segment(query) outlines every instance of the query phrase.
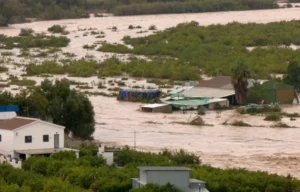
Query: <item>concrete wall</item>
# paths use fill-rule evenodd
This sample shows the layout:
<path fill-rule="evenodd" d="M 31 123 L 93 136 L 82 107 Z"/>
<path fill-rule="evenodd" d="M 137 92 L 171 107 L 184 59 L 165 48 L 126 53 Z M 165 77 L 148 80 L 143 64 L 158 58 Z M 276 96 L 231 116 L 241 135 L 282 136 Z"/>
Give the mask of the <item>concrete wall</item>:
<path fill-rule="evenodd" d="M 210 103 L 208 109 L 210 110 L 214 110 L 215 108 L 215 106 L 218 102 L 219 105 L 229 107 L 229 101 L 227 100 L 223 100 L 225 101 L 219 101 L 212 103 Z"/>
<path fill-rule="evenodd" d="M 141 170 L 140 171 L 139 176 L 139 180 L 144 183 L 147 183 L 147 171 Z"/>
<path fill-rule="evenodd" d="M 6 130 L 0 129 L 1 140 L 0 143 L 0 154 L 4 154 L 5 156 L 9 155 L 13 155 L 13 135 L 14 135 L 13 131 Z"/>
<path fill-rule="evenodd" d="M 158 107 L 153 108 L 153 111 L 151 112 L 162 113 L 172 113 L 172 105 L 168 105 L 164 106 Z"/>
<path fill-rule="evenodd" d="M 38 122 L 33 124 L 32 124 L 18 130 L 15 130 L 14 137 L 14 141 L 13 146 L 14 150 L 18 150 L 37 149 L 41 149 L 54 148 L 54 134 L 58 133 L 59 135 L 59 147 L 62 148 L 64 147 L 64 129 L 47 123 L 42 122 Z M 25 143 L 25 136 L 32 136 L 32 143 Z M 43 135 L 49 135 L 49 142 L 43 142 Z"/>
<path fill-rule="evenodd" d="M 0 164 L 8 164 L 14 167 L 15 168 L 22 168 L 22 161 L 18 160 L 14 158 L 3 156 L 5 155 L 0 155 Z"/>
<path fill-rule="evenodd" d="M 189 187 L 189 171 L 172 171 L 168 170 L 170 171 L 147 171 L 147 183 L 151 183 L 161 185 L 165 185 L 169 182 L 171 184 L 175 186 L 183 191 L 186 191 Z"/>
<path fill-rule="evenodd" d="M 112 165 L 114 162 L 114 156 L 113 152 L 104 152 L 103 154 L 102 152 L 102 157 L 107 161 L 105 162 L 109 165 Z"/>

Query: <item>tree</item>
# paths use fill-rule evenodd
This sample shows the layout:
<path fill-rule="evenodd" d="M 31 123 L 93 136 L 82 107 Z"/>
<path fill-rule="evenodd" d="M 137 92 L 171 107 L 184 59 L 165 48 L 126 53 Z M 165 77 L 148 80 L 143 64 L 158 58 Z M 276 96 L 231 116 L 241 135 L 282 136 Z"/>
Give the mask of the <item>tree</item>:
<path fill-rule="evenodd" d="M 284 82 L 288 84 L 293 85 L 299 92 L 300 88 L 300 65 L 298 61 L 292 60 L 294 61 L 290 61 L 288 66 L 287 73 L 284 78 Z"/>
<path fill-rule="evenodd" d="M 77 137 L 84 139 L 90 139 L 94 131 L 95 120 L 94 119 L 94 112 L 93 107 L 89 99 L 83 94 L 77 91 L 70 88 L 70 84 L 68 80 L 64 79 L 60 81 L 55 81 L 54 83 L 46 79 L 41 84 L 41 86 L 35 88 L 35 89 L 23 91 L 15 96 L 7 92 L 0 94 L 0 105 L 18 105 L 20 109 L 18 115 L 24 116 L 28 116 L 45 120 L 52 119 L 55 124 L 61 125 L 66 127 L 65 131 L 68 133 L 71 132 Z"/>
<path fill-rule="evenodd" d="M 241 105 L 243 104 L 247 96 L 248 92 L 248 87 L 247 89 L 248 83 L 248 79 L 250 76 L 250 72 L 247 64 L 246 64 L 242 61 L 238 61 L 232 69 L 232 85 L 234 86 L 235 94 L 236 99 L 238 104 Z"/>
<path fill-rule="evenodd" d="M 259 103 L 263 100 L 262 89 L 260 84 L 258 83 L 254 83 L 254 85 L 249 89 L 246 100 L 247 103 L 254 103 L 258 104 Z"/>
<path fill-rule="evenodd" d="M 7 26 L 11 20 L 14 16 L 18 16 L 21 12 L 22 10 L 21 6 L 22 7 L 18 0 L 0 0 L 0 26 Z"/>

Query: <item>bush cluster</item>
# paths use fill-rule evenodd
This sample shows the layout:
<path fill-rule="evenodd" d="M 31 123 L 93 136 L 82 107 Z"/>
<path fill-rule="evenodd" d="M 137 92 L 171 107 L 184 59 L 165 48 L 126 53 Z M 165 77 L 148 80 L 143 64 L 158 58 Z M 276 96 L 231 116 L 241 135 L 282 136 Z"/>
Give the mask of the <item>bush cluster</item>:
<path fill-rule="evenodd" d="M 174 13 L 189 13 L 203 12 L 226 11 L 240 10 L 263 9 L 269 9 L 276 8 L 279 6 L 271 0 L 250 0 L 246 1 L 242 0 L 202 0 L 198 1 L 188 0 L 183 1 L 175 0 L 168 1 L 156 0 L 147 1 L 137 0 L 132 3 L 116 4 L 113 10 L 114 14 L 119 15 L 138 15 L 151 14 Z"/>
<path fill-rule="evenodd" d="M 244 169 L 222 169 L 216 168 L 206 165 L 199 165 L 199 161 L 195 161 L 198 157 L 182 150 L 176 152 L 164 151 L 158 154 L 152 153 L 134 151 L 126 148 L 117 153 L 115 160 L 116 164 L 123 167 L 111 166 L 105 165 L 105 161 L 100 157 L 96 157 L 95 150 L 93 147 L 85 147 L 80 149 L 80 158 L 76 158 L 73 152 L 62 152 L 55 154 L 50 157 L 29 157 L 23 164 L 23 169 L 15 169 L 6 165 L 0 165 L 0 191 L 12 191 L 16 192 L 23 191 L 39 192 L 42 191 L 46 192 L 92 191 L 97 192 L 101 191 L 110 192 L 166 192 L 179 192 L 174 186 L 168 185 L 159 187 L 155 185 L 149 185 L 139 189 L 131 190 L 131 178 L 138 178 L 138 173 L 137 166 L 187 166 L 191 168 L 191 178 L 202 180 L 207 182 L 206 186 L 210 192 L 229 191 L 253 191 L 257 192 L 276 191 L 297 191 L 300 186 L 300 181 L 289 176 L 285 177 L 258 171 L 248 171 Z"/>
<path fill-rule="evenodd" d="M 8 37 L 4 35 L 0 35 L 0 48 L 8 49 L 19 48 L 25 48 L 23 49 L 30 48 L 35 48 L 42 47 L 40 48 L 47 47 L 65 47 L 69 44 L 70 40 L 68 38 L 64 37 L 46 36 L 42 34 L 38 34 L 35 36 L 24 36 L 12 37 Z"/>
<path fill-rule="evenodd" d="M 192 66 L 200 69 L 205 73 L 212 76 L 225 75 L 231 75 L 231 69 L 236 60 L 242 60 L 248 65 L 251 72 L 255 78 L 267 79 L 270 73 L 286 73 L 289 61 L 296 59 L 300 60 L 299 50 L 295 50 L 285 47 L 293 44 L 297 45 L 300 43 L 298 34 L 300 33 L 300 20 L 289 21 L 276 22 L 265 24 L 257 24 L 253 23 L 243 24 L 234 22 L 226 25 L 221 25 L 199 26 L 197 22 L 184 23 L 177 26 L 155 34 L 145 37 L 134 38 L 126 37 L 123 39 L 126 44 L 131 45 L 133 49 L 119 49 L 119 47 L 110 46 L 102 47 L 100 51 L 117 52 L 123 53 L 125 52 L 139 55 L 158 56 L 167 56 L 177 58 L 179 62 L 187 66 Z M 252 51 L 248 51 L 247 47 L 255 47 Z"/>

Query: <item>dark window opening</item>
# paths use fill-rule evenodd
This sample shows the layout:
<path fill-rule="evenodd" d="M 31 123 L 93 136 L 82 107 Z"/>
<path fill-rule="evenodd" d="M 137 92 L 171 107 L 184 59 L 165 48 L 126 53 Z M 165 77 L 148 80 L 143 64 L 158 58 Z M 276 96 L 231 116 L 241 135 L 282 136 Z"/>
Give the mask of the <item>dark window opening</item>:
<path fill-rule="evenodd" d="M 43 142 L 49 142 L 49 135 L 43 135 Z"/>
<path fill-rule="evenodd" d="M 32 136 L 25 136 L 25 143 L 32 143 Z"/>

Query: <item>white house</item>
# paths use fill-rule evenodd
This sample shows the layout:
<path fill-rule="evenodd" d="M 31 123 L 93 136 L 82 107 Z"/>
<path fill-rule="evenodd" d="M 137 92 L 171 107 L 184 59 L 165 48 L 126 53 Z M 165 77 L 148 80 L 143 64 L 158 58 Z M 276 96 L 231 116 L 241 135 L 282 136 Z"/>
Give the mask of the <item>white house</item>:
<path fill-rule="evenodd" d="M 15 117 L 8 119 L 0 119 L 0 155 L 1 155 L 7 158 L 13 158 L 17 161 L 18 160 L 24 160 L 29 157 L 33 155 L 49 155 L 61 151 L 71 150 L 75 152 L 78 157 L 79 152 L 80 151 L 76 150 L 64 148 L 64 127 L 37 119 L 20 117 Z M 4 161 L 3 158 L 2 156 L 2 161 Z"/>
<path fill-rule="evenodd" d="M 144 186 L 147 184 L 149 184 L 166 185 L 168 182 L 182 191 L 185 192 L 210 192 L 206 189 L 205 184 L 207 184 L 203 181 L 195 179 L 190 179 L 190 169 L 185 167 L 153 167 L 149 166 L 151 167 L 138 167 L 139 171 L 139 178 L 133 178 L 132 181 L 132 187 L 135 188 L 139 188 Z"/>

